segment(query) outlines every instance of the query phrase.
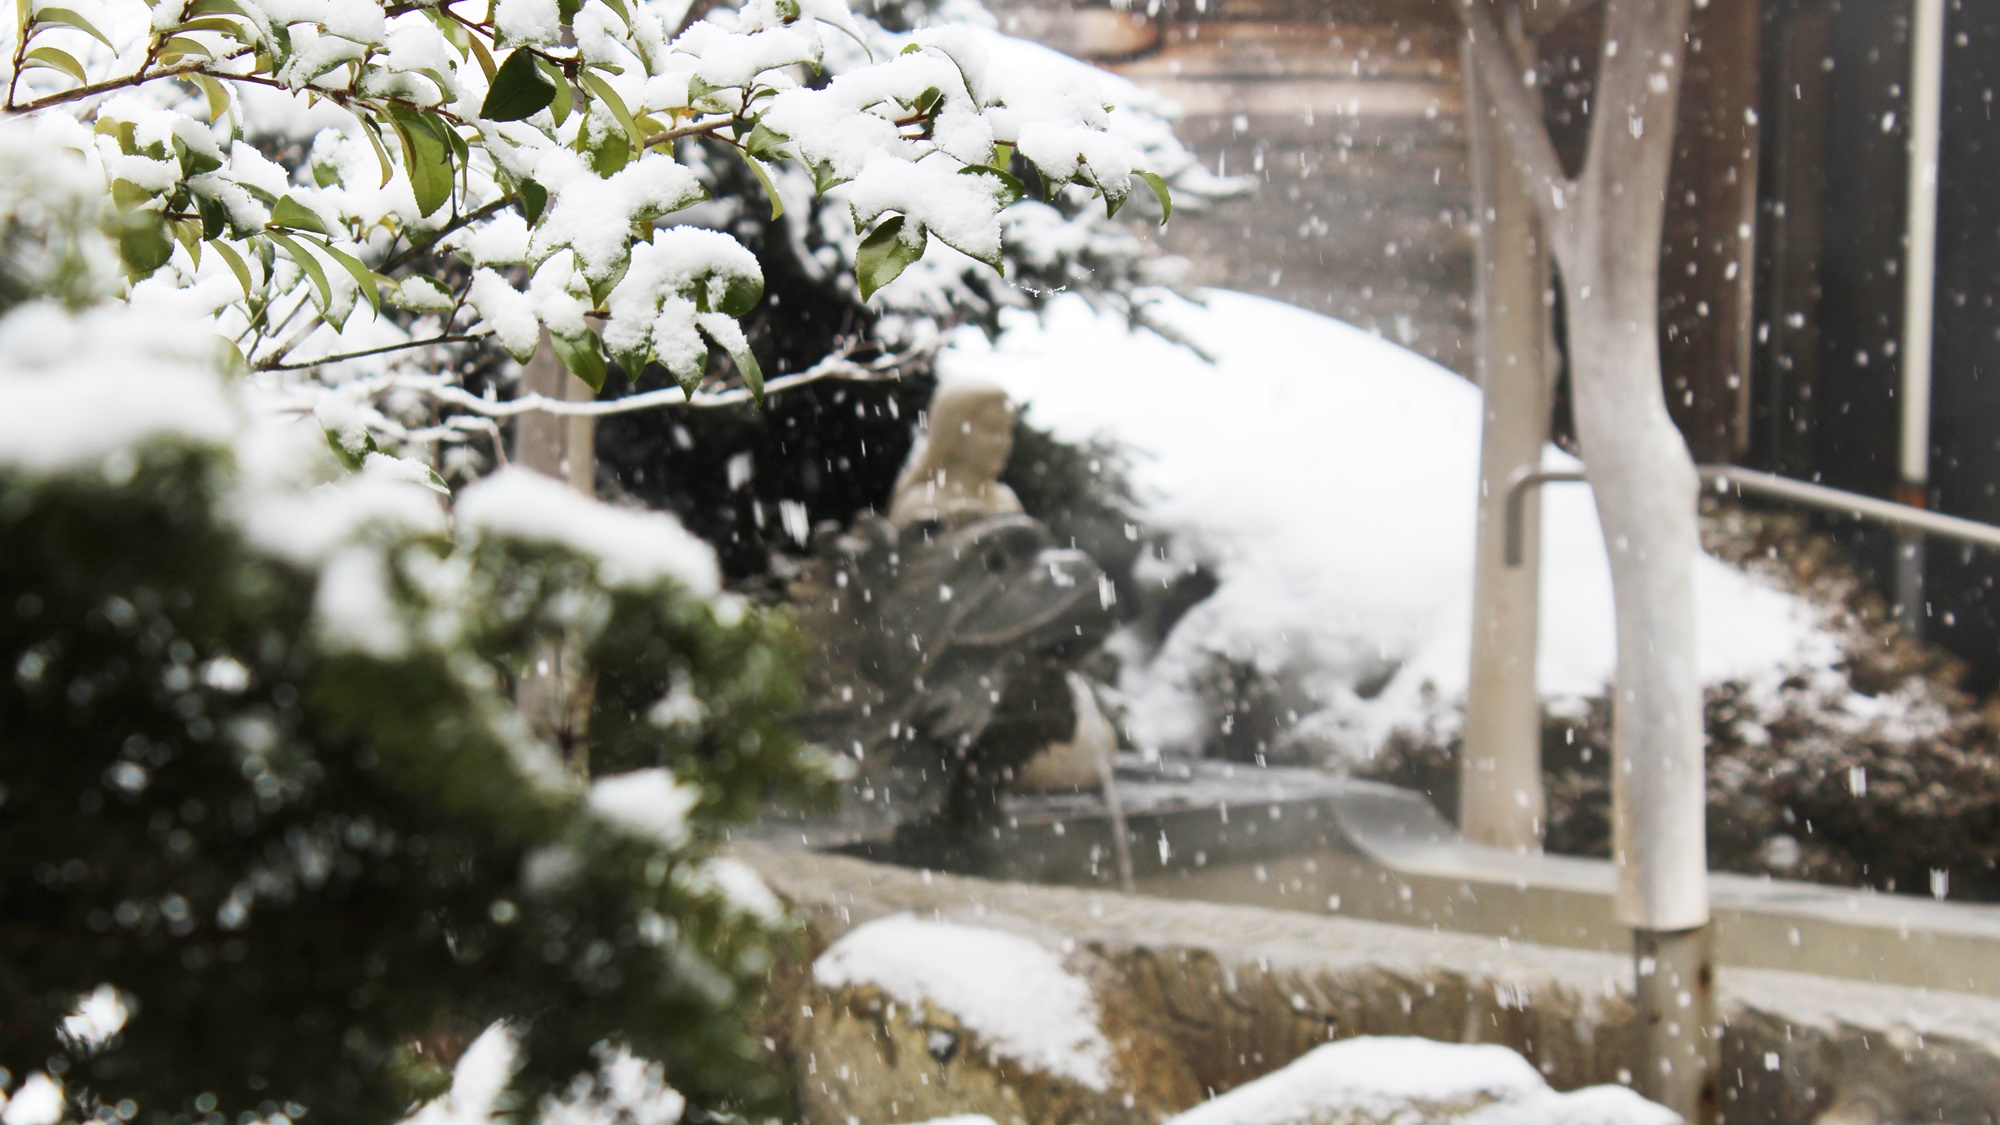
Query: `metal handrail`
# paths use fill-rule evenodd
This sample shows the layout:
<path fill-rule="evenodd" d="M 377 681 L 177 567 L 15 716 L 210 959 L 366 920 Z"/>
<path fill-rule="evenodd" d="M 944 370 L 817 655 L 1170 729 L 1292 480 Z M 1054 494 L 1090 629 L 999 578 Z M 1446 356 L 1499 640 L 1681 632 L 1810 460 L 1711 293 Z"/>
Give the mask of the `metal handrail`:
<path fill-rule="evenodd" d="M 1730 465 L 1697 465 L 1702 481 L 1726 491 L 1733 485 L 1738 495 L 1754 494 L 1869 519 L 1910 530 L 1946 537 L 1988 548 L 2000 549 L 2000 526 L 1943 514 L 1911 506 Z M 1521 566 L 1524 549 L 1525 498 L 1529 491 L 1544 484 L 1586 481 L 1585 473 L 1573 470 L 1529 470 L 1516 473 L 1509 481 L 1505 507 L 1505 560 L 1507 567 Z"/>

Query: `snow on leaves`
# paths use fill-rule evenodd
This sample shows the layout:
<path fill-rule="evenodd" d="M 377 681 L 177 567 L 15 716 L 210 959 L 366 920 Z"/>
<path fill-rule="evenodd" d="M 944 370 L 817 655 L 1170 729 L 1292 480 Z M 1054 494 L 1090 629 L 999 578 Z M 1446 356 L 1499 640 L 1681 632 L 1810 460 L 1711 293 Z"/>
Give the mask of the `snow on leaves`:
<path fill-rule="evenodd" d="M 691 397 L 710 375 L 709 354 L 720 348 L 753 396 L 762 380 L 738 324 L 763 291 L 756 260 L 729 236 L 673 221 L 708 197 L 695 168 L 712 153 L 745 160 L 782 214 L 773 166 L 793 163 L 849 210 L 860 244 L 856 277 L 864 300 L 923 257 L 931 239 L 1000 269 L 1005 211 L 1030 190 L 1008 168 L 1018 152 L 1046 199 L 1069 184 L 1100 195 L 1115 213 L 1142 172 L 1143 149 L 1111 128 L 1112 111 L 1086 68 L 1003 65 L 992 33 L 943 27 L 899 38 L 854 17 L 841 0 L 750 0 L 677 30 L 641 0 L 159 0 L 142 13 L 138 0 L 105 0 L 101 6 L 33 8 L 14 41 L 5 107 L 11 115 L 68 116 L 89 130 L 73 146 L 119 204 L 115 245 L 132 285 L 199 290 L 245 366 L 259 370 L 298 368 L 326 358 L 357 309 L 379 317 L 385 304 L 424 314 L 409 331 L 385 321 L 390 349 L 485 335 L 524 359 L 548 330 L 560 360 L 595 388 L 614 361 L 632 373 L 658 361 Z M 297 174 L 265 157 L 246 104 L 276 93 L 323 122 Z"/>

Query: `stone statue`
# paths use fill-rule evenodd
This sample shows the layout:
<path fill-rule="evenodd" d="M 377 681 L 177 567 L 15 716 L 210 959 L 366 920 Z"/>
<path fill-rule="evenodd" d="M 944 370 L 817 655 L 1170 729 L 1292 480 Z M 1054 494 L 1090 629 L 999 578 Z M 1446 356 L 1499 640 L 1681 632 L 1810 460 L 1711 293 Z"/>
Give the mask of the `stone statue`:
<path fill-rule="evenodd" d="M 942 383 L 934 394 L 928 415 L 928 430 L 920 437 L 894 487 L 887 520 L 899 529 L 927 520 L 956 526 L 977 519 L 1022 513 L 1022 506 L 1013 491 L 998 480 L 1012 451 L 1015 413 L 1003 390 L 996 386 L 973 379 Z"/>
<path fill-rule="evenodd" d="M 1114 621 L 1099 592 L 1103 574 L 1087 554 L 1057 546 L 1045 526 L 1023 514 L 1018 498 L 998 479 L 1012 446 L 1014 412 L 998 387 L 948 381 L 935 395 L 928 424 L 895 488 L 887 519 L 864 514 L 846 532 L 827 536 L 791 592 L 815 647 L 807 666 L 808 705 L 802 718 L 807 736 L 856 760 L 855 797 L 899 823 L 967 828 L 994 812 L 1000 790 L 1042 749 L 1071 738 L 1079 721 L 1068 674 L 1108 633 Z"/>

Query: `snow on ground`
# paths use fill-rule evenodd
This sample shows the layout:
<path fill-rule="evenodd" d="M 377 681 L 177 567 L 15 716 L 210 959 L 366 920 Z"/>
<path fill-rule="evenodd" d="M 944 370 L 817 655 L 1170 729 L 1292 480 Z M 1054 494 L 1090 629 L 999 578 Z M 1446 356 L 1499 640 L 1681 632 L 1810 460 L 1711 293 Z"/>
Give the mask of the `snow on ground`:
<path fill-rule="evenodd" d="M 1099 1010 L 1086 982 L 1068 972 L 1056 954 L 1030 939 L 994 930 L 896 915 L 861 925 L 838 940 L 813 963 L 814 981 L 827 988 L 872 984 L 900 1003 L 919 1009 L 926 1002 L 950 1013 L 994 1051 L 1025 1066 L 1102 1092 L 1110 1085 L 1111 1048 L 1099 1026 Z"/>
<path fill-rule="evenodd" d="M 1487 1044 L 1454 1044 L 1406 1037 L 1363 1037 L 1323 1045 L 1282 1068 L 1170 1119 L 1167 1125 L 1365 1125 L 1416 1120 L 1492 1125 L 1533 1122 L 1539 1125 L 1675 1125 L 1677 1115 L 1620 1087 L 1595 1087 L 1562 1095 L 1551 1090 L 1531 1064 L 1509 1048 Z"/>
<path fill-rule="evenodd" d="M 1126 672 L 1134 737 L 1151 748 L 1192 749 L 1209 723 L 1189 685 L 1217 653 L 1296 680 L 1325 709 L 1318 718 L 1353 753 L 1374 746 L 1390 728 L 1425 721 L 1426 691 L 1446 701 L 1463 696 L 1467 672 L 1480 398 L 1474 385 L 1412 352 L 1345 324 L 1281 303 L 1225 291 L 1209 291 L 1206 305 L 1171 305 L 1175 325 L 1217 358 L 1213 366 L 1189 350 L 1090 310 L 1080 298 L 1057 300 L 1041 322 L 1018 316 L 994 348 L 966 338 L 944 354 L 944 376 L 991 379 L 1028 407 L 1028 420 L 1069 441 L 1106 437 L 1133 452 L 1132 478 L 1150 528 L 1167 535 L 1172 563 L 1205 562 L 1222 586 L 1181 621 L 1154 656 Z M 1545 488 L 1540 684 L 1545 697 L 1584 697 L 1601 693 L 1614 663 L 1611 580 L 1588 486 L 1573 484 Z M 1839 649 L 1805 603 L 1703 556 L 1697 570 L 1699 665 L 1705 680 L 1758 679 L 1782 668 L 1830 666 Z M 1551 448 L 1551 467 L 1576 462 Z"/>

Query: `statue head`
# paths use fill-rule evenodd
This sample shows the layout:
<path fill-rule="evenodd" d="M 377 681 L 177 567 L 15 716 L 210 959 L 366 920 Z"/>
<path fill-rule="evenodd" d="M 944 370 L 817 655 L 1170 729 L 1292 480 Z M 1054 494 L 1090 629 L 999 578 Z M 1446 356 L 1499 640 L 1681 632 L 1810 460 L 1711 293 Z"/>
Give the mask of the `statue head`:
<path fill-rule="evenodd" d="M 917 443 L 896 484 L 887 518 L 900 528 L 927 519 L 953 522 L 1021 512 L 1021 505 L 1011 490 L 998 482 L 1013 447 L 1015 412 L 1004 391 L 994 384 L 969 379 L 941 381 L 930 404 L 927 430 Z"/>

